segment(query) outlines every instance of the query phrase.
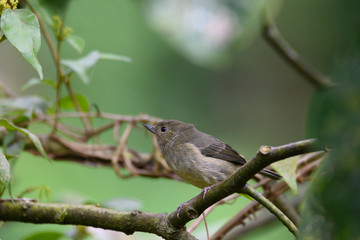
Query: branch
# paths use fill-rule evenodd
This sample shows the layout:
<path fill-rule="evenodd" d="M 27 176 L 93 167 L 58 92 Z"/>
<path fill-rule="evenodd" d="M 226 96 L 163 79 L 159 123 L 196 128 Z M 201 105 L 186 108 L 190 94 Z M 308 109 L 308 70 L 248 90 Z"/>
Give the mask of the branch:
<path fill-rule="evenodd" d="M 247 184 L 244 188 L 243 193 L 247 194 L 253 198 L 277 217 L 288 229 L 288 230 L 296 236 L 298 231 L 298 230 L 294 223 L 278 208 L 269 200 L 263 196 L 254 189 L 248 185 Z"/>
<path fill-rule="evenodd" d="M 256 156 L 241 168 L 234 174 L 226 180 L 213 186 L 207 193 L 205 200 L 202 193 L 182 205 L 182 207 L 179 212 L 179 219 L 177 216 L 177 211 L 175 211 L 169 215 L 168 219 L 171 224 L 177 227 L 181 227 L 191 220 L 198 217 L 207 208 L 229 195 L 236 192 L 241 192 L 247 181 L 251 179 L 254 175 L 270 164 L 280 160 L 306 153 L 312 152 L 319 148 L 314 139 L 309 139 L 276 147 L 262 146 Z"/>
<path fill-rule="evenodd" d="M 162 120 L 162 119 L 150 116 L 145 114 L 141 114 L 136 116 L 128 115 L 121 115 L 109 113 L 97 112 L 99 113 L 91 112 L 87 113 L 83 112 L 66 112 L 64 113 L 60 113 L 56 115 L 40 115 L 40 114 L 33 120 L 38 120 L 43 121 L 48 119 L 69 118 L 89 117 L 90 118 L 99 118 L 112 120 L 120 122 L 140 122 L 144 123 L 149 122 L 157 122 Z"/>
<path fill-rule="evenodd" d="M 154 233 L 167 239 L 196 239 L 188 233 L 187 233 L 184 226 L 189 221 L 200 215 L 206 208 L 232 193 L 242 191 L 243 187 L 250 178 L 266 166 L 273 162 L 297 155 L 312 151 L 316 146 L 315 140 L 305 140 L 277 147 L 262 146 L 254 158 L 237 171 L 234 175 L 225 181 L 216 185 L 208 191 L 205 200 L 201 194 L 188 201 L 180 211 L 180 218 L 177 217 L 177 210 L 170 214 L 164 214 L 146 213 L 138 211 L 128 212 L 119 212 L 92 206 L 61 204 L 47 204 L 15 200 L 15 204 L 9 201 L 0 200 L 0 220 L 9 221 L 17 221 L 39 223 L 47 223 L 83 225 L 115 230 L 124 232 L 130 234 L 136 231 L 141 231 Z M 86 154 L 87 149 L 83 149 L 81 153 Z M 98 152 L 93 147 L 90 152 Z M 87 144 L 78 143 L 83 147 Z M 53 141 L 52 137 L 46 143 Z M 103 149 L 100 152 L 108 152 Z M 109 155 L 111 159 L 113 153 Z M 77 146 L 75 148 L 82 149 Z"/>
<path fill-rule="evenodd" d="M 112 166 L 111 160 L 116 150 L 116 147 L 112 145 L 100 144 L 89 144 L 78 142 L 68 140 L 57 135 L 43 135 L 39 137 L 44 148 L 50 159 L 54 160 L 71 161 L 85 165 L 98 166 Z M 132 166 L 136 167 L 138 175 L 155 178 L 161 177 L 181 180 L 178 176 L 163 166 L 159 164 L 159 160 L 148 153 L 142 152 L 129 148 L 127 148 L 127 155 L 126 157 L 130 159 Z M 30 140 L 27 138 L 20 137 L 19 141 L 24 141 L 24 150 L 36 155 L 41 155 Z M 4 128 L 0 128 L 0 142 L 1 144 L 8 133 Z M 118 161 L 118 165 L 121 167 L 125 167 L 125 160 L 123 156 L 121 156 Z"/>
<path fill-rule="evenodd" d="M 331 86 L 332 84 L 331 80 L 320 72 L 312 68 L 306 62 L 301 59 L 299 55 L 286 41 L 282 36 L 275 23 L 270 16 L 267 16 L 265 24 L 263 30 L 263 36 L 265 39 L 286 62 L 290 65 L 299 73 L 303 76 L 319 89 Z"/>
<path fill-rule="evenodd" d="M 278 197 L 274 199 L 274 204 L 287 216 L 288 216 L 291 221 L 297 226 L 299 226 L 300 218 L 300 217 L 298 213 L 292 204 L 288 201 L 284 195 L 279 195 Z"/>
<path fill-rule="evenodd" d="M 245 224 L 244 220 L 245 221 L 248 216 L 255 212 L 259 207 L 260 203 L 256 201 L 252 201 L 251 203 L 244 208 L 239 212 L 229 221 L 216 232 L 212 235 L 211 240 L 219 240 L 223 239 L 226 234 L 236 226 L 240 224 L 246 225 Z"/>
<path fill-rule="evenodd" d="M 152 233 L 167 239 L 176 239 L 195 240 L 196 238 L 187 232 L 185 228 L 176 229 L 167 222 L 167 213 L 151 213 L 134 210 L 130 212 L 125 212 L 108 209 L 92 205 L 60 204 L 50 204 L 40 203 L 32 201 L 19 199 L 14 199 L 14 203 L 10 200 L 0 200 L 0 220 L 5 221 L 17 221 L 34 223 L 38 224 L 43 223 L 61 224 L 68 225 L 81 225 L 112 230 L 123 232 L 128 235 L 132 234 L 136 231 Z"/>
<path fill-rule="evenodd" d="M 322 160 L 322 159 L 326 153 L 322 151 L 320 152 L 309 153 L 301 156 L 298 162 L 298 168 L 296 176 L 296 181 L 300 184 L 307 180 L 309 175 L 316 169 L 318 165 Z M 253 200 L 248 206 L 243 209 L 230 220 L 223 226 L 213 235 L 211 239 L 214 240 L 221 239 L 228 233 L 236 226 L 240 224 L 245 225 L 245 220 L 250 217 L 250 213 L 256 212 L 259 207 L 259 203 Z M 271 185 L 271 189 L 265 189 L 265 197 L 271 198 L 275 200 L 282 196 L 282 194 L 290 188 L 284 181 L 282 181 L 272 186 Z M 263 179 L 253 187 L 255 188 L 260 187 L 265 187 L 271 181 L 268 179 Z M 291 218 L 293 214 L 287 215 L 288 211 L 283 211 L 281 207 L 277 206 L 294 222 L 298 222 L 296 217 Z M 250 228 L 255 231 L 255 226 L 253 224 Z M 264 222 L 256 226 L 261 226 Z M 243 232 L 250 231 L 248 229 Z"/>

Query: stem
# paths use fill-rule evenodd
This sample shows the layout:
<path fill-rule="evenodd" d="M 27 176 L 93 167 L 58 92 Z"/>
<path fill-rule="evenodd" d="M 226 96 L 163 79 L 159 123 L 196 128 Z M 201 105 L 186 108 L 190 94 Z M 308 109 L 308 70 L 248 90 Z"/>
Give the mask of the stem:
<path fill-rule="evenodd" d="M 56 96 L 56 105 L 55 116 L 59 114 L 60 110 L 61 91 L 61 87 L 64 82 L 71 98 L 74 104 L 75 108 L 77 112 L 82 112 L 81 108 L 75 96 L 74 95 L 70 86 L 69 79 L 65 79 L 64 70 L 61 65 L 61 49 L 63 38 L 62 33 L 64 25 L 65 24 L 61 23 L 58 35 L 56 33 L 57 46 L 56 48 L 44 23 L 41 17 L 35 9 L 29 2 L 28 0 L 25 0 L 31 11 L 35 14 L 38 19 L 41 30 L 45 38 L 46 42 L 49 47 L 52 56 L 56 66 L 57 75 Z M 84 116 L 81 119 L 85 127 L 86 133 L 90 133 L 92 130 L 90 120 Z M 55 118 L 52 134 L 54 134 L 57 130 L 59 118 Z"/>
<path fill-rule="evenodd" d="M 274 203 L 292 222 L 297 226 L 299 226 L 300 218 L 300 217 L 296 210 L 293 206 L 286 198 L 284 195 L 279 195 L 278 197 L 274 199 Z"/>
<path fill-rule="evenodd" d="M 207 238 L 207 240 L 210 240 L 210 236 L 208 226 L 206 219 L 205 213 L 203 212 L 202 214 L 205 226 Z"/>
<path fill-rule="evenodd" d="M 49 116 L 45 115 L 39 115 L 38 117 L 39 119 L 50 118 L 76 118 L 84 116 L 87 116 L 91 118 L 100 118 L 119 121 L 120 123 L 123 122 L 140 122 L 144 123 L 149 122 L 157 122 L 162 120 L 162 119 L 146 115 L 147 114 L 142 114 L 134 116 L 128 115 L 121 115 L 109 113 L 105 113 L 101 112 L 102 113 L 97 113 L 89 112 L 91 113 L 77 112 L 67 112 L 63 113 L 59 113 L 57 116 L 53 115 Z"/>
<path fill-rule="evenodd" d="M 63 70 L 60 63 L 61 41 L 61 39 L 57 38 L 57 47 L 55 47 L 55 45 L 52 40 L 48 31 L 41 17 L 34 7 L 30 4 L 28 0 L 24 0 L 29 7 L 31 11 L 35 14 L 38 20 L 40 27 L 41 30 L 44 36 L 46 42 L 49 47 L 50 51 L 56 67 L 57 75 L 56 96 L 56 106 L 55 115 L 57 115 L 60 111 L 61 87 L 64 77 Z M 52 134 L 53 134 L 57 131 L 58 119 L 59 118 L 55 118 L 55 121 L 53 127 Z"/>
<path fill-rule="evenodd" d="M 81 108 L 81 107 L 70 85 L 70 80 L 66 78 L 65 85 L 71 99 L 74 104 L 76 111 L 79 112 L 84 113 Z M 92 131 L 92 127 L 89 118 L 86 116 L 88 115 L 82 115 L 80 118 L 85 128 L 86 134 L 86 135 L 91 133 Z M 86 136 L 85 137 L 86 139 Z"/>
<path fill-rule="evenodd" d="M 112 164 L 113 167 L 115 172 L 120 178 L 124 178 L 125 176 L 121 174 L 120 169 L 118 163 L 120 157 L 123 156 L 123 158 L 125 158 L 124 153 L 124 149 L 126 148 L 126 144 L 129 136 L 133 127 L 133 123 L 129 123 L 124 131 L 123 135 L 115 151 L 111 160 Z M 136 171 L 134 169 L 130 168 L 129 170 L 131 174 L 126 176 L 136 175 L 134 171 Z"/>
<path fill-rule="evenodd" d="M 245 224 L 244 221 L 249 216 L 254 213 L 259 206 L 259 202 L 255 201 L 252 201 L 251 203 L 244 208 L 239 212 L 223 226 L 214 234 L 212 235 L 211 240 L 219 240 L 223 239 L 226 234 L 236 226 L 240 224 Z"/>
<path fill-rule="evenodd" d="M 266 208 L 278 218 L 288 229 L 288 230 L 296 236 L 298 232 L 298 230 L 294 223 L 278 208 L 269 200 L 262 195 L 253 188 L 248 185 L 246 185 L 243 189 L 243 193 L 245 193 L 252 197 Z"/>

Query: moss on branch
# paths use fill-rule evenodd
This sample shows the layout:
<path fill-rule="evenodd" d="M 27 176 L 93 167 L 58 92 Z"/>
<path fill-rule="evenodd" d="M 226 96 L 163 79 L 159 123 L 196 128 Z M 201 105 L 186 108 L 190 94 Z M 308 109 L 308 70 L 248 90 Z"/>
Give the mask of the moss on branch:
<path fill-rule="evenodd" d="M 166 219 L 167 213 L 151 213 L 139 211 L 123 212 L 90 205 L 62 204 L 55 204 L 41 203 L 18 199 L 14 201 L 6 200 L 0 200 L 0 220 L 5 221 L 15 221 L 35 223 L 39 224 L 44 223 L 82 225 L 124 232 L 129 235 L 136 231 L 153 233 L 167 239 L 197 239 L 187 232 L 185 228 L 176 229 L 171 226 Z"/>

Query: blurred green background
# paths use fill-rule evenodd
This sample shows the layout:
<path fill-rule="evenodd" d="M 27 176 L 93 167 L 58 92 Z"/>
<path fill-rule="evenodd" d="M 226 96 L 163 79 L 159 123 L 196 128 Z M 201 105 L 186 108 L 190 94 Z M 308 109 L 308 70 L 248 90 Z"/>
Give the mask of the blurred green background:
<path fill-rule="evenodd" d="M 120 54 L 132 58 L 133 63 L 102 61 L 98 63 L 90 84 L 86 85 L 79 81 L 73 81 L 75 91 L 84 94 L 104 112 L 123 114 L 137 114 L 144 113 L 166 119 L 177 119 L 195 124 L 198 129 L 216 136 L 231 145 L 249 159 L 253 156 L 260 145 L 278 145 L 306 138 L 305 134 L 308 105 L 314 90 L 310 84 L 290 68 L 266 43 L 260 36 L 256 36 L 246 48 L 235 52 L 231 63 L 216 69 L 196 65 L 178 51 L 151 27 L 145 15 L 146 7 L 143 2 L 126 0 L 118 1 L 72 0 L 66 15 L 66 24 L 72 28 L 75 34 L 84 38 L 86 42 L 85 55 L 94 49 L 104 52 Z M 43 159 L 24 153 L 16 165 L 13 188 L 14 196 L 29 186 L 46 185 L 51 189 L 50 202 L 85 201 L 101 202 L 116 198 L 129 199 L 132 204 L 139 203 L 141 210 L 155 212 L 172 212 L 183 202 L 198 194 L 201 190 L 187 184 L 164 179 L 134 178 L 124 180 L 118 179 L 111 168 L 94 168 L 66 162 L 56 162 L 52 165 Z M 326 74 L 347 49 L 345 45 L 354 39 L 354 21 L 358 12 L 352 5 L 333 0 L 314 1 L 284 1 L 276 20 L 283 35 L 294 48 L 313 66 Z M 20 54 L 5 40 L 0 45 L 0 81 L 19 95 L 39 94 L 53 100 L 55 94 L 45 86 L 39 86 L 21 93 L 21 86 L 31 78 L 36 76 L 36 72 L 22 59 Z M 0 229 L 0 239 L 21 239 L 29 234 L 44 230 L 62 230 L 73 228 L 69 226 L 39 225 L 6 222 Z M 240 199 L 235 204 L 220 207 L 208 218 L 211 233 L 249 201 Z M 241 239 L 293 239 L 292 235 L 279 224 L 274 224 Z M 39 56 L 46 78 L 55 79 L 55 68 L 44 40 Z M 151 138 L 138 129 L 130 139 L 129 146 L 142 151 L 151 151 Z M 63 57 L 69 59 L 79 58 L 80 56 L 64 43 Z M 158 239 L 154 235 L 137 233 L 129 238 L 144 239 Z M 205 235 L 204 227 L 195 232 L 197 237 L 204 239 Z M 111 142 L 111 137 L 104 140 Z"/>

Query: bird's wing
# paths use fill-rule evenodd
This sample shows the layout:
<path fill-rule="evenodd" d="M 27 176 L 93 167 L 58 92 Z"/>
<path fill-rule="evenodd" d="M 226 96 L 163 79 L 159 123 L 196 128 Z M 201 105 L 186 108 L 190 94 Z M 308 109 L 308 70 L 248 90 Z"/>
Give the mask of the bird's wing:
<path fill-rule="evenodd" d="M 230 146 L 226 144 L 219 140 L 218 140 L 211 143 L 206 146 L 200 147 L 200 150 L 202 154 L 208 157 L 211 157 L 231 162 L 242 165 L 246 163 L 246 160 L 236 151 Z"/>

